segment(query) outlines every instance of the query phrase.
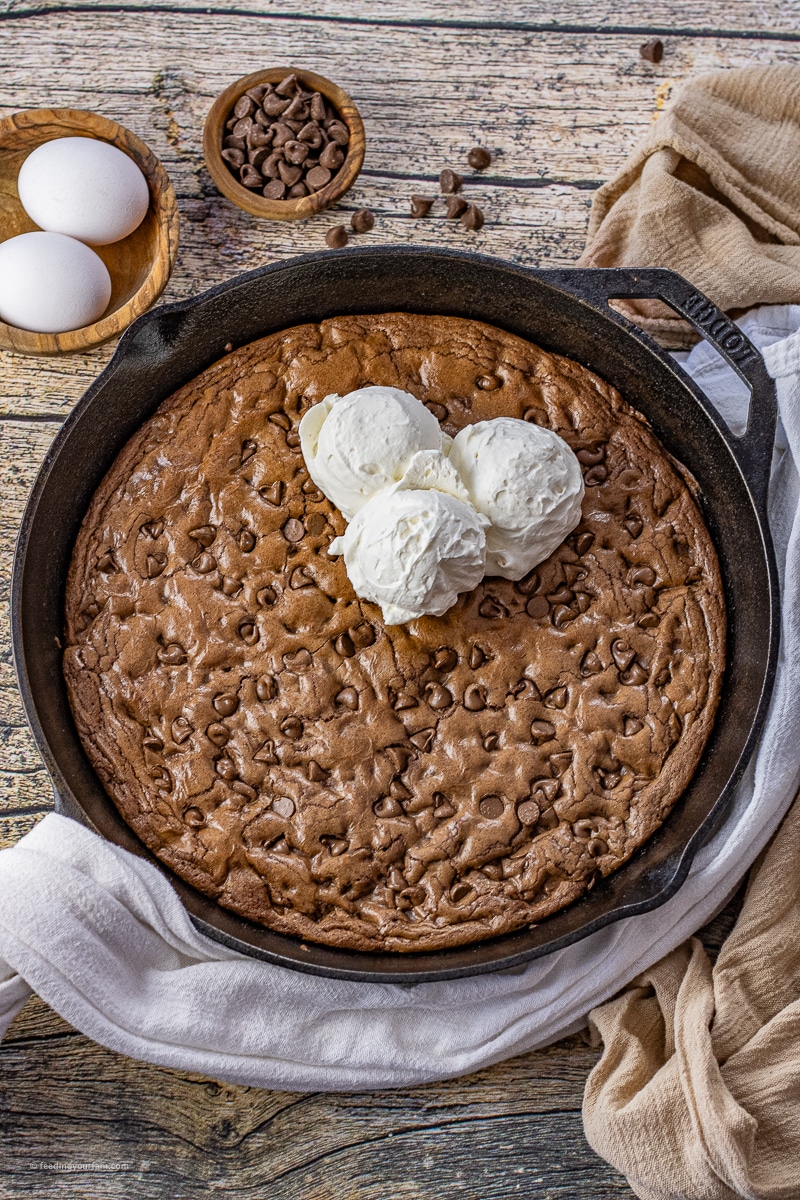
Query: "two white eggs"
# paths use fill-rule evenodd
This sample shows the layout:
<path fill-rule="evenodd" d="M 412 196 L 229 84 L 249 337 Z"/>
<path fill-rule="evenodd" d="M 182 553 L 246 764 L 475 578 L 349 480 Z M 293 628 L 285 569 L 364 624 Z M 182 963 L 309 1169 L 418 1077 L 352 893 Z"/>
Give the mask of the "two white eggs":
<path fill-rule="evenodd" d="M 24 210 L 42 230 L 19 235 L 0 243 L 0 321 L 33 332 L 60 333 L 78 329 L 99 320 L 109 304 L 113 284 L 103 260 L 90 246 L 102 246 L 124 239 L 142 223 L 149 205 L 149 185 L 139 168 L 125 153 L 106 142 L 90 138 L 66 137 L 41 144 L 25 160 L 18 176 L 18 194 Z"/>

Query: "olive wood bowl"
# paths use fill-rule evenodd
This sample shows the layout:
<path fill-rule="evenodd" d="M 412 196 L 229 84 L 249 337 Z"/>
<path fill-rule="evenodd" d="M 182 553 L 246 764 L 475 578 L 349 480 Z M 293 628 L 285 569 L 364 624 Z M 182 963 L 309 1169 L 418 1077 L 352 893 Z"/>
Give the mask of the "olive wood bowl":
<path fill-rule="evenodd" d="M 0 121 L 0 241 L 38 229 L 22 207 L 17 190 L 18 175 L 25 158 L 39 145 L 57 138 L 79 136 L 95 138 L 110 143 L 126 153 L 144 173 L 150 192 L 150 205 L 144 219 L 136 230 L 116 243 L 92 247 L 106 265 L 112 280 L 112 294 L 106 312 L 98 321 L 76 330 L 55 334 L 28 331 L 0 322 L 0 348 L 32 355 L 53 355 L 87 350 L 119 334 L 148 309 L 163 292 L 173 268 L 178 248 L 179 220 L 176 198 L 166 170 L 151 150 L 130 131 L 109 119 L 86 111 L 65 109 L 24 110 Z"/>
<path fill-rule="evenodd" d="M 254 216 L 275 220 L 305 219 L 325 209 L 338 200 L 354 184 L 363 163 L 366 142 L 363 122 L 353 101 L 346 92 L 324 77 L 312 72 L 288 67 L 275 67 L 253 73 L 237 80 L 219 95 L 208 114 L 204 128 L 203 145 L 204 158 L 210 174 L 219 191 L 234 204 Z M 334 107 L 349 130 L 350 137 L 344 162 L 326 185 L 318 191 L 294 200 L 271 200 L 241 184 L 231 171 L 222 156 L 225 123 L 238 99 L 250 89 L 260 85 L 279 83 L 293 73 L 306 88 L 321 93 Z"/>

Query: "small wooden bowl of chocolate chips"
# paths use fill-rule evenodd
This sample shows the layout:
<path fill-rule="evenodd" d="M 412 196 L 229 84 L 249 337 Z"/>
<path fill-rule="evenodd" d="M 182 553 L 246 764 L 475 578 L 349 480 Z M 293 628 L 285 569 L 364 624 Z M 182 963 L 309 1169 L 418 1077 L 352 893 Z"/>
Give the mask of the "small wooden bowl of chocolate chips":
<path fill-rule="evenodd" d="M 278 67 L 249 74 L 235 82 L 218 97 L 209 113 L 204 130 L 203 148 L 206 165 L 219 191 L 240 208 L 256 216 L 280 220 L 302 219 L 314 215 L 338 200 L 353 184 L 362 166 L 366 139 L 363 124 L 352 98 L 332 82 L 312 72 Z"/>

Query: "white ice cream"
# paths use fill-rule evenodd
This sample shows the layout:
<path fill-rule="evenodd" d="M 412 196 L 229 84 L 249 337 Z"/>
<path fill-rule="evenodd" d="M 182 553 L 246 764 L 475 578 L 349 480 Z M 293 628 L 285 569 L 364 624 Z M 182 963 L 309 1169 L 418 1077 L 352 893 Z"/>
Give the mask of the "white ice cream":
<path fill-rule="evenodd" d="M 330 545 L 330 554 L 343 553 L 348 575 L 357 594 L 380 605 L 386 624 L 400 624 L 424 615 L 442 615 L 454 604 L 459 593 L 475 588 L 485 573 L 486 519 L 470 504 L 443 490 L 410 488 L 403 482 L 385 487 L 362 505 L 343 535 Z"/>
<path fill-rule="evenodd" d="M 437 419 L 411 394 L 391 387 L 368 386 L 344 395 L 330 395 L 305 413 L 299 428 L 302 450 L 309 473 L 316 484 L 349 521 L 376 491 L 400 481 L 413 455 L 420 450 L 441 450 L 443 439 Z"/>
<path fill-rule="evenodd" d="M 579 522 L 584 489 L 580 464 L 567 443 L 552 431 L 515 418 L 500 417 L 465 427 L 456 436 L 449 451 L 449 460 L 458 472 L 476 509 L 488 518 L 486 574 L 517 580 L 550 555 Z"/>

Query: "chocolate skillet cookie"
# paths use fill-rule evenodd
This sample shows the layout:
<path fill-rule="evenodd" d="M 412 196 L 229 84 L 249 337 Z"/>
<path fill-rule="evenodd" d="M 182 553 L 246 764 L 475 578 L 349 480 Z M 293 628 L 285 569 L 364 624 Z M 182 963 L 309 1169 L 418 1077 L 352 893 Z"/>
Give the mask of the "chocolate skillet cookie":
<path fill-rule="evenodd" d="M 579 365 L 484 324 L 457 318 L 390 314 L 336 319 L 286 330 L 231 353 L 167 400 L 125 447 L 93 498 L 76 543 L 67 589 L 64 668 L 75 719 L 87 753 L 116 806 L 144 843 L 177 874 L 223 905 L 274 930 L 330 945 L 365 950 L 431 950 L 487 938 L 542 919 L 572 901 L 621 864 L 657 829 L 693 775 L 712 725 L 724 666 L 725 619 L 717 558 L 687 481 L 639 416 L 610 386 Z M 325 552 L 345 522 L 308 477 L 299 448 L 298 423 L 308 405 L 371 383 L 405 388 L 423 400 L 449 434 L 474 421 L 506 414 L 549 426 L 567 440 L 583 465 L 586 490 L 581 523 L 545 564 L 518 583 L 488 577 L 444 616 L 386 627 L 376 606 L 356 599 L 342 563 Z"/>

